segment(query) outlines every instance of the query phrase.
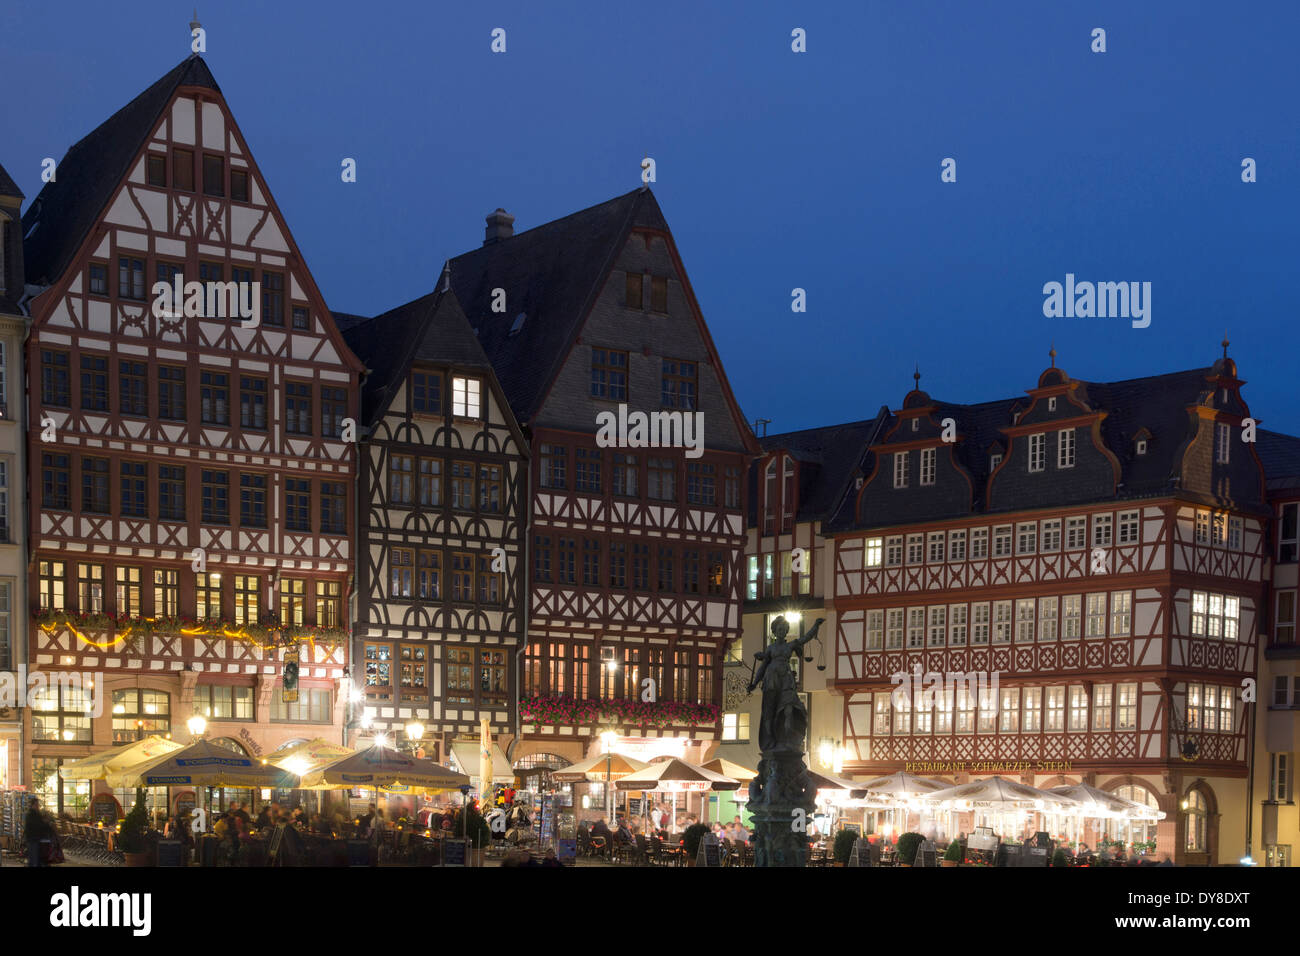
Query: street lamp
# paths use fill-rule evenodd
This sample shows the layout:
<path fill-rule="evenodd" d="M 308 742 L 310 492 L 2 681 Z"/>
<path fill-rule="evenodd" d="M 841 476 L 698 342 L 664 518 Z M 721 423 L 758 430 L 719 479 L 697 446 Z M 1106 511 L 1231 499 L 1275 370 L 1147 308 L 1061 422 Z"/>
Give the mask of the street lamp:
<path fill-rule="evenodd" d="M 404 730 L 407 738 L 411 745 L 413 752 L 418 750 L 420 742 L 425 734 L 425 729 L 424 725 L 417 721 L 411 721 L 405 725 Z"/>
<path fill-rule="evenodd" d="M 195 713 L 187 720 L 187 727 L 192 738 L 192 742 L 196 742 L 203 737 L 206 731 L 207 724 L 206 720 L 201 714 Z"/>

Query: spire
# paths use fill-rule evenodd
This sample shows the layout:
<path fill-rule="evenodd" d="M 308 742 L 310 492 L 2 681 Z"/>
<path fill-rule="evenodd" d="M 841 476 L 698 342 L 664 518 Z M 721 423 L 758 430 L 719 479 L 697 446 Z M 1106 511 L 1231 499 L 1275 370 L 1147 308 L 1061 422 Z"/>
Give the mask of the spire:
<path fill-rule="evenodd" d="M 1223 357 L 1226 358 L 1228 357 L 1228 348 L 1230 344 L 1227 334 L 1226 329 L 1225 332 L 1224 337 L 1221 343 L 1223 350 Z"/>
<path fill-rule="evenodd" d="M 195 30 L 202 28 L 197 16 L 196 7 L 193 12 L 193 18 L 189 25 L 189 26 L 192 35 Z"/>
<path fill-rule="evenodd" d="M 1049 354 L 1051 361 L 1051 368 L 1056 368 L 1055 364 L 1057 353 L 1054 346 L 1054 342 L 1053 341 Z"/>
<path fill-rule="evenodd" d="M 443 292 L 449 291 L 451 287 L 451 275 L 450 260 L 446 260 L 444 264 L 438 291 Z"/>
<path fill-rule="evenodd" d="M 919 362 L 914 368 L 914 388 L 919 391 L 919 384 L 921 376 L 919 369 Z"/>

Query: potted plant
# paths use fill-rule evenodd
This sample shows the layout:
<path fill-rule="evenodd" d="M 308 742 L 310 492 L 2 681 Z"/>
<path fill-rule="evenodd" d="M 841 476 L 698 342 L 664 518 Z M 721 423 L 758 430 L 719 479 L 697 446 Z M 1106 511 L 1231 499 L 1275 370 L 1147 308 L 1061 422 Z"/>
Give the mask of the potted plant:
<path fill-rule="evenodd" d="M 960 841 L 953 839 L 949 843 L 941 863 L 941 867 L 954 867 L 958 866 L 963 862 L 964 854 L 964 848 Z"/>
<path fill-rule="evenodd" d="M 896 846 L 896 852 L 900 866 L 912 866 L 919 848 L 924 839 L 922 834 L 914 832 L 906 832 L 899 836 Z"/>
<path fill-rule="evenodd" d="M 685 864 L 694 867 L 702 838 L 711 831 L 709 826 L 703 823 L 696 823 L 684 830 L 683 839 Z"/>
<path fill-rule="evenodd" d="M 476 866 L 483 866 L 484 849 L 491 843 L 491 830 L 483 816 L 476 806 L 470 804 L 466 810 L 465 822 L 466 826 L 466 834 L 472 854 L 471 865 Z"/>
<path fill-rule="evenodd" d="M 1064 849 L 1058 847 L 1053 854 L 1051 862 L 1051 867 L 1065 867 L 1069 866 L 1069 861 L 1066 853 Z"/>
<path fill-rule="evenodd" d="M 148 812 L 145 805 L 145 794 L 143 788 L 137 788 L 134 806 L 122 821 L 117 840 L 117 847 L 123 853 L 125 865 L 129 867 L 138 867 L 151 865 L 148 838 Z"/>
<path fill-rule="evenodd" d="M 842 829 L 837 833 L 833 846 L 833 866 L 838 867 L 846 867 L 851 857 L 853 847 L 859 837 L 854 831 L 847 829 Z"/>

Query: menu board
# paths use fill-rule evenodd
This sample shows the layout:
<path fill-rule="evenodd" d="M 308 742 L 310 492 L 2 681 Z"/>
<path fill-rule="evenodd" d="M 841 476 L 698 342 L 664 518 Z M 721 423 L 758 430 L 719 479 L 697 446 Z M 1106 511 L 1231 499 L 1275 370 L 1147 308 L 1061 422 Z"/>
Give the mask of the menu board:
<path fill-rule="evenodd" d="M 721 867 L 720 845 L 712 834 L 706 834 L 701 839 L 697 854 L 696 867 Z"/>
<path fill-rule="evenodd" d="M 183 843 L 178 840 L 160 840 L 157 844 L 157 867 L 183 867 Z"/>
<path fill-rule="evenodd" d="M 182 790 L 177 793 L 173 800 L 174 811 L 178 816 L 182 816 L 193 811 L 196 805 L 196 799 L 194 790 Z"/>
<path fill-rule="evenodd" d="M 869 867 L 871 864 L 869 856 L 869 851 L 864 840 L 860 836 L 854 841 L 847 865 L 851 868 Z M 864 855 L 868 858 L 863 859 Z M 844 829 L 848 829 L 847 825 Z"/>
<path fill-rule="evenodd" d="M 914 863 L 914 867 L 926 867 L 933 868 L 939 865 L 937 848 L 935 847 L 934 843 L 927 839 L 922 842 L 918 848 Z"/>
<path fill-rule="evenodd" d="M 107 827 L 115 826 L 120 816 L 120 804 L 112 794 L 106 793 L 99 793 L 92 799 L 90 809 L 90 821 L 103 823 Z"/>
<path fill-rule="evenodd" d="M 466 866 L 468 840 L 462 839 L 444 839 L 443 844 L 443 866 L 457 866 L 462 867 Z"/>

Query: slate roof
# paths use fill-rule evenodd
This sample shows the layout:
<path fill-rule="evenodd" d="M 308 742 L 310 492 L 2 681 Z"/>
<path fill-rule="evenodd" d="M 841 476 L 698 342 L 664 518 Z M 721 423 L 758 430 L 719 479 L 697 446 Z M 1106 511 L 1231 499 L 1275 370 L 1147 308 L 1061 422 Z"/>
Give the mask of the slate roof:
<path fill-rule="evenodd" d="M 1194 428 L 1187 407 L 1198 403 L 1213 386 L 1208 380 L 1217 372 L 1217 365 L 1107 383 L 1074 380 L 1081 385 L 1078 395 L 1094 409 L 1107 412 L 1101 427 L 1105 444 L 1121 464 L 1121 498 L 1150 497 L 1174 490 L 1183 449 Z M 1015 412 L 1029 408 L 1030 400 L 1023 396 L 967 405 L 935 400 L 934 419 L 955 418 L 962 439 L 954 453 L 973 481 L 973 510 L 982 510 L 989 476 L 989 452 L 994 445 L 1007 446 L 1001 429 L 1012 425 Z M 1300 438 L 1260 430 L 1257 445 L 1270 488 L 1300 488 Z M 844 495 L 833 505 L 834 513 L 822 522 L 827 530 L 854 528 L 853 494 Z M 1146 455 L 1137 456 L 1134 438 L 1143 428 L 1150 434 Z M 864 474 L 872 472 L 875 450 L 868 450 L 861 467 Z M 898 420 L 891 414 L 880 433 L 886 435 Z M 898 434 L 896 440 L 905 441 L 909 436 Z M 764 444 L 780 438 L 772 435 Z"/>
<path fill-rule="evenodd" d="M 832 513 L 841 500 L 870 442 L 875 439 L 888 411 L 882 408 L 882 415 L 872 419 L 764 436 L 758 440 L 764 452 L 780 449 L 789 452 L 799 463 L 798 509 L 795 518 L 797 522 L 824 520 Z M 755 522 L 757 495 L 750 493 L 749 500 L 751 526 Z M 750 471 L 755 472 L 759 466 L 756 462 Z M 756 476 L 750 487 L 755 488 Z"/>
<path fill-rule="evenodd" d="M 333 313 L 348 345 L 370 370 L 362 386 L 362 417 L 368 427 L 384 414 L 390 399 L 404 380 L 413 361 L 417 360 L 492 373 L 492 368 L 471 329 L 454 292 L 439 290 L 370 319 L 345 313 Z"/>
<path fill-rule="evenodd" d="M 1266 478 L 1267 487 L 1270 492 L 1300 489 L 1300 438 L 1261 429 L 1257 433 L 1256 450 L 1263 464 Z"/>
<path fill-rule="evenodd" d="M 177 88 L 184 86 L 198 86 L 221 92 L 202 57 L 192 54 L 70 148 L 58 165 L 56 180 L 46 183 L 23 217 L 24 235 L 31 233 L 25 242 L 26 271 L 29 281 L 46 285 L 64 272 L 88 233 L 105 208 L 119 182 L 126 176 L 132 159 L 147 142 Z"/>
<path fill-rule="evenodd" d="M 528 425 L 539 408 L 546 388 L 557 372 L 630 229 L 637 226 L 668 231 L 667 223 L 651 190 L 642 188 L 468 252 L 449 260 L 451 286 L 495 371 L 519 423 Z M 507 309 L 503 314 L 492 312 L 493 289 L 505 289 Z M 522 326 L 512 332 L 522 313 Z"/>
<path fill-rule="evenodd" d="M 15 182 L 10 176 L 2 165 L 0 165 L 0 195 L 22 199 L 25 198 L 23 194 Z"/>

